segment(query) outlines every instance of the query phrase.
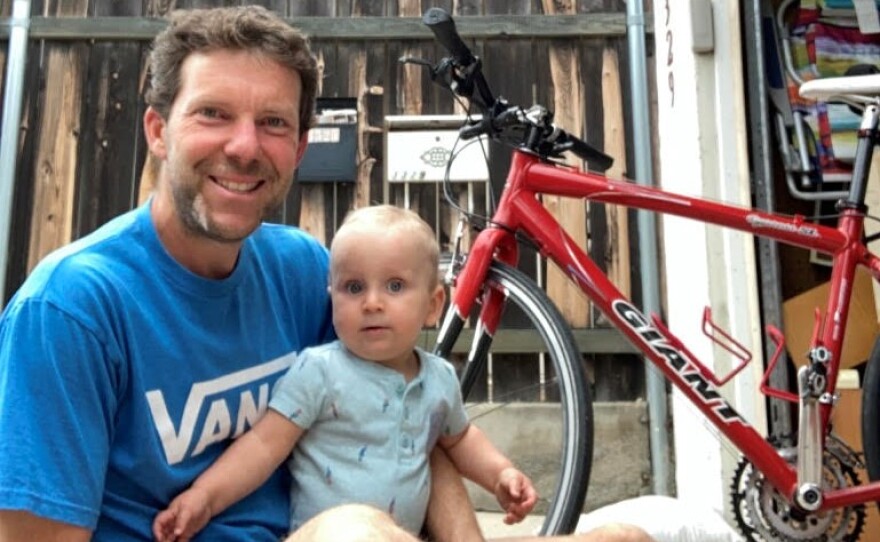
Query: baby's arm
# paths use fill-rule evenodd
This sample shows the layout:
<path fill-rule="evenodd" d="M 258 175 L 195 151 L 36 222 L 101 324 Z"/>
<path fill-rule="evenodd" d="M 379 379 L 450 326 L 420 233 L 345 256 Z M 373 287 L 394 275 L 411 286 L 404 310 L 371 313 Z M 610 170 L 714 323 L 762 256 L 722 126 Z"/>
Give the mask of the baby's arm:
<path fill-rule="evenodd" d="M 496 496 L 500 505 L 506 512 L 505 523 L 511 524 L 521 521 L 535 506 L 537 499 L 537 493 L 530 479 L 523 473 L 514 467 L 511 461 L 496 448 L 480 429 L 470 423 L 462 432 L 457 435 L 440 437 L 439 442 L 462 475 L 478 484 Z"/>
<path fill-rule="evenodd" d="M 188 540 L 204 527 L 212 517 L 218 514 L 262 485 L 289 455 L 303 433 L 303 429 L 275 410 L 269 409 L 253 428 L 237 439 L 214 464 L 197 478 L 190 488 L 176 497 L 166 510 L 159 513 L 153 523 L 153 535 L 160 541 Z"/>

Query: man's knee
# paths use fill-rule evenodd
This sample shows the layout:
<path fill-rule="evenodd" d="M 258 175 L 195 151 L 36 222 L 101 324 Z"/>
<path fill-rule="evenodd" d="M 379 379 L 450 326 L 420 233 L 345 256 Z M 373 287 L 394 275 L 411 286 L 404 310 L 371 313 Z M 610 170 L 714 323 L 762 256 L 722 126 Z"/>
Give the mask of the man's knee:
<path fill-rule="evenodd" d="M 632 525 L 611 523 L 588 532 L 579 539 L 583 542 L 655 542 L 655 539 L 642 529 Z"/>
<path fill-rule="evenodd" d="M 389 515 L 373 507 L 357 504 L 349 504 L 336 507 L 321 513 L 310 520 L 288 538 L 284 542 L 331 542 L 358 542 L 380 540 L 386 540 L 396 542 L 407 542 L 417 540 L 397 525 Z"/>

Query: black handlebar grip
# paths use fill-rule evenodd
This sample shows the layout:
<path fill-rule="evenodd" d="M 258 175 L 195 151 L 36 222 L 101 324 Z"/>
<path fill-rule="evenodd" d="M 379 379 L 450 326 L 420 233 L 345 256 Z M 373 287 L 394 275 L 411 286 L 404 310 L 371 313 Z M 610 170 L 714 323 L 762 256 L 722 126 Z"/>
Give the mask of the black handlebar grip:
<path fill-rule="evenodd" d="M 469 124 L 464 126 L 459 129 L 459 134 L 462 140 L 469 140 L 484 134 L 488 132 L 487 128 L 488 128 L 486 121 L 482 120 L 474 124 Z"/>
<path fill-rule="evenodd" d="M 566 134 L 566 141 L 571 147 L 572 152 L 581 158 L 587 161 L 591 169 L 603 172 L 607 170 L 613 165 L 614 159 L 610 156 L 590 145 L 577 137 Z"/>
<path fill-rule="evenodd" d="M 469 49 L 462 40 L 456 29 L 455 24 L 450 14 L 441 8 L 434 7 L 427 10 L 423 16 L 423 23 L 431 29 L 437 39 L 454 57 L 462 66 L 468 66 L 474 62 L 475 58 Z"/>

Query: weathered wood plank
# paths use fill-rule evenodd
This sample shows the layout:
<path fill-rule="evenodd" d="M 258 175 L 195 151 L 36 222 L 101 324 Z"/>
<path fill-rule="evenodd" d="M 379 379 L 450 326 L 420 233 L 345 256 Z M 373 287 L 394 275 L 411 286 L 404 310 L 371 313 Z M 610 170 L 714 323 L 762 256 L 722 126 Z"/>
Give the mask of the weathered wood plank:
<path fill-rule="evenodd" d="M 485 8 L 487 14 L 496 15 L 526 15 L 530 13 L 532 7 L 531 0 L 485 0 Z"/>
<path fill-rule="evenodd" d="M 383 124 L 389 108 L 386 86 L 389 71 L 396 68 L 397 59 L 389 55 L 387 42 L 370 44 L 367 51 L 366 92 L 363 101 L 366 112 L 364 119 L 366 127 L 366 154 L 372 162 L 367 189 L 369 198 L 363 203 L 370 204 L 384 203 L 384 163 L 385 157 Z"/>
<path fill-rule="evenodd" d="M 482 0 L 456 0 L 454 14 L 461 16 L 477 16 L 483 14 Z"/>
<path fill-rule="evenodd" d="M 325 74 L 332 69 L 334 75 L 326 77 L 324 84 L 324 90 L 321 95 L 327 97 L 358 98 L 351 90 L 360 84 L 358 78 L 362 76 L 363 69 L 361 55 L 364 45 L 350 42 L 335 43 L 335 61 L 332 65 L 325 61 Z M 355 188 L 357 184 L 357 179 L 354 184 L 321 183 L 312 190 L 316 191 L 320 189 L 324 203 L 321 208 L 316 204 L 312 206 L 313 214 L 323 214 L 324 241 L 329 244 L 332 240 L 338 225 L 353 204 Z M 338 2 L 336 8 L 338 13 L 351 14 L 354 7 L 348 2 Z M 340 200 L 340 192 L 345 197 Z"/>
<path fill-rule="evenodd" d="M 90 232 L 109 219 L 131 208 L 136 204 L 135 186 L 129 173 L 140 169 L 146 145 L 141 135 L 138 76 L 140 72 L 141 53 L 139 44 L 133 42 L 121 44 L 96 44 L 90 50 L 83 106 L 83 123 L 80 134 L 80 145 L 77 172 L 77 209 L 73 229 L 75 238 Z"/>
<path fill-rule="evenodd" d="M 242 5 L 253 4 L 262 6 L 284 17 L 289 17 L 289 4 L 287 0 L 247 0 L 246 2 L 242 2 Z"/>
<path fill-rule="evenodd" d="M 334 17 L 336 13 L 336 4 L 335 0 L 289 0 L 288 5 L 289 15 L 296 20 L 292 21 L 298 24 L 301 17 Z"/>
<path fill-rule="evenodd" d="M 557 40 L 552 42 L 549 50 L 551 75 L 554 88 L 555 122 L 572 134 L 585 134 L 584 115 L 585 105 L 580 63 L 576 45 L 568 41 Z M 581 293 L 555 265 L 547 269 L 547 291 L 569 323 L 575 327 L 587 327 L 590 321 L 589 314 L 589 304 Z M 582 247 L 587 247 L 587 233 L 586 229 L 587 217 L 586 205 L 582 200 L 549 196 L 544 198 L 545 205 L 569 234 L 575 243 Z M 551 0 L 544 0 L 544 10 L 549 13 L 569 13 L 575 9 L 569 2 L 555 2 Z"/>
<path fill-rule="evenodd" d="M 460 35 L 475 39 L 508 39 L 514 37 L 597 37 L 624 36 L 626 32 L 625 13 L 592 13 L 587 15 L 564 15 L 554 16 L 520 15 L 465 16 L 455 18 Z M 306 16 L 298 14 L 297 8 L 292 14 L 291 22 L 295 22 L 309 35 L 319 39 L 343 41 L 412 39 L 433 40 L 433 34 L 421 23 L 421 17 L 390 17 Z M 167 25 L 165 20 L 136 17 L 94 17 L 81 20 L 40 16 L 31 19 L 30 35 L 35 39 L 57 40 L 150 40 Z M 7 24 L 0 24 L 0 39 L 9 39 L 9 29 Z M 654 32 L 649 19 L 646 23 L 646 33 Z"/>
<path fill-rule="evenodd" d="M 142 16 L 142 0 L 92 0 L 88 15 L 90 17 L 120 16 L 133 17 Z"/>
<path fill-rule="evenodd" d="M 605 119 L 603 109 L 601 105 L 603 100 L 601 75 L 603 41 L 586 39 L 579 41 L 579 57 L 581 65 L 581 84 L 584 89 L 584 108 L 583 113 L 586 124 L 584 131 L 581 135 L 586 141 L 600 149 L 604 146 L 604 137 Z M 587 229 L 589 236 L 588 254 L 601 270 L 608 272 L 607 257 L 610 249 L 607 219 L 607 206 L 601 203 L 587 202 Z M 590 325 L 595 326 L 602 325 L 603 316 L 595 307 L 591 307 L 590 316 Z"/>
<path fill-rule="evenodd" d="M 625 0 L 577 0 L 576 3 L 578 13 L 586 13 L 608 11 L 613 11 L 626 12 L 626 7 Z M 650 12 L 646 5 L 646 12 Z"/>
<path fill-rule="evenodd" d="M 83 109 L 77 172 L 76 207 L 73 228 L 74 239 L 92 231 L 111 218 L 137 205 L 136 184 L 132 181 L 130 172 L 139 170 L 142 166 L 145 144 L 142 137 L 140 80 L 142 61 L 142 44 L 135 42 L 114 43 L 98 42 L 90 48 L 83 97 Z M 142 7 L 140 0 L 111 1 L 94 2 L 92 13 L 97 16 L 140 16 Z"/>
<path fill-rule="evenodd" d="M 299 207 L 297 224 L 325 244 L 330 242 L 331 238 L 328 233 L 332 234 L 332 222 L 328 223 L 326 209 L 331 207 L 334 203 L 332 197 L 332 187 L 328 187 L 325 183 L 310 183 L 296 182 L 289 200 L 298 201 Z M 336 45 L 330 42 L 313 42 L 313 50 L 318 60 L 319 76 L 319 86 L 318 95 L 326 97 L 339 97 L 337 90 L 344 82 L 340 80 L 341 68 L 338 61 L 339 57 Z"/>
<path fill-rule="evenodd" d="M 84 59 L 87 52 L 85 43 L 71 44 L 47 44 L 46 49 L 46 84 L 43 96 L 39 126 L 40 135 L 36 160 L 38 165 L 35 181 L 27 265 L 29 271 L 48 253 L 70 242 L 72 233 L 72 219 L 76 186 L 76 173 L 80 115 L 82 104 L 82 76 L 84 69 Z M 56 3 L 50 1 L 45 7 L 46 14 L 70 17 L 84 17 L 88 12 L 88 0 L 68 0 Z"/>
<path fill-rule="evenodd" d="M 349 74 L 348 95 L 356 98 L 358 117 L 356 159 L 357 169 L 357 177 L 355 182 L 353 203 L 355 207 L 362 207 L 368 205 L 371 199 L 370 190 L 372 171 L 376 161 L 369 153 L 369 106 L 367 100 L 369 93 L 369 87 L 367 83 L 367 53 L 364 47 L 358 47 L 355 53 L 347 57 Z"/>
<path fill-rule="evenodd" d="M 352 8 L 353 14 L 355 13 L 360 16 L 385 16 L 389 14 L 386 11 L 386 4 L 385 0 L 352 0 Z"/>
<path fill-rule="evenodd" d="M 615 163 L 606 173 L 609 177 L 618 178 L 624 177 L 626 166 L 626 145 L 624 128 L 625 124 L 622 89 L 620 82 L 619 60 L 615 48 L 606 48 L 603 52 L 602 83 L 602 108 L 605 116 L 604 129 L 604 152 L 615 159 Z M 608 257 L 606 261 L 608 275 L 624 295 L 631 296 L 630 254 L 629 239 L 628 212 L 626 208 L 612 205 L 606 207 L 608 234 Z"/>

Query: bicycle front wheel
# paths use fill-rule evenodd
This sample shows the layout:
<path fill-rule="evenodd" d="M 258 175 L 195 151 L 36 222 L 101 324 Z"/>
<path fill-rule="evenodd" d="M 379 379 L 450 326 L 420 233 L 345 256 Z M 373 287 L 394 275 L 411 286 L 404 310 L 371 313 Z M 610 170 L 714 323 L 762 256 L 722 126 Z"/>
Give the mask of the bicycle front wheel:
<path fill-rule="evenodd" d="M 539 493 L 539 502 L 533 514 L 545 516 L 540 529 L 541 534 L 565 534 L 573 532 L 582 509 L 589 480 L 593 446 L 593 425 L 592 402 L 583 367 L 583 362 L 568 324 L 544 291 L 523 272 L 495 261 L 489 270 L 483 290 L 504 299 L 503 318 L 495 334 L 480 333 L 481 326 L 471 327 L 451 309 L 447 312 L 435 352 L 464 370 L 462 392 L 472 421 L 485 432 L 497 447 L 531 478 Z M 498 510 L 494 497 L 472 489 L 476 509 Z M 447 326 L 447 320 L 460 320 Z"/>
<path fill-rule="evenodd" d="M 862 439 L 865 461 L 869 478 L 872 481 L 880 480 L 880 339 L 877 339 L 868 360 L 864 375 L 862 387 L 862 405 L 861 417 Z"/>

